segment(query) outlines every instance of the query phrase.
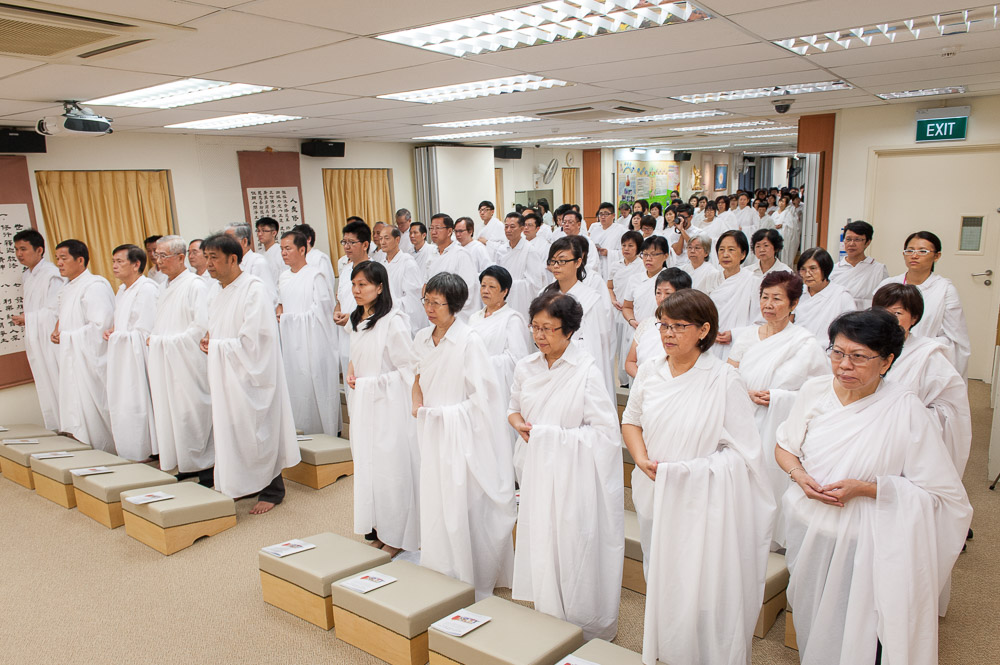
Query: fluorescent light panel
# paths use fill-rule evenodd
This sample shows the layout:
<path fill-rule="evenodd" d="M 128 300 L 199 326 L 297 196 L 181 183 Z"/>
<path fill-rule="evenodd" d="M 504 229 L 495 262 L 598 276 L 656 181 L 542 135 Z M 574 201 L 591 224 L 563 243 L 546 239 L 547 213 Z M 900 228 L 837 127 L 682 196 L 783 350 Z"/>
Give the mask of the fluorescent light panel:
<path fill-rule="evenodd" d="M 880 99 L 888 100 L 951 94 L 964 94 L 967 89 L 963 86 L 956 86 L 952 87 L 936 88 L 883 93 L 877 95 Z"/>
<path fill-rule="evenodd" d="M 551 137 L 530 139 L 508 140 L 503 141 L 504 144 L 521 144 L 544 143 L 557 142 L 573 140 L 582 140 L 588 138 L 584 136 L 567 136 L 565 137 Z"/>
<path fill-rule="evenodd" d="M 685 132 L 714 131 L 732 128 L 758 128 L 776 124 L 772 121 L 766 120 L 760 120 L 758 121 L 751 121 L 705 125 L 674 127 L 668 128 L 667 131 Z"/>
<path fill-rule="evenodd" d="M 413 137 L 413 140 L 454 140 L 471 138 L 513 134 L 513 132 L 502 131 L 484 130 L 485 131 L 470 132 L 438 135 L 417 137 Z"/>
<path fill-rule="evenodd" d="M 703 111 L 692 111 L 653 115 L 625 118 L 606 119 L 599 122 L 625 125 L 652 122 L 658 122 L 674 120 L 691 119 L 731 115 L 727 112 L 716 110 L 705 110 Z"/>
<path fill-rule="evenodd" d="M 166 128 L 183 129 L 223 130 L 303 119 L 299 116 L 246 113 L 213 118 L 203 120 L 167 125 Z"/>
<path fill-rule="evenodd" d="M 87 101 L 85 104 L 100 106 L 121 106 L 126 107 L 168 109 L 276 90 L 274 87 L 191 78 L 120 94 Z"/>
<path fill-rule="evenodd" d="M 732 147 L 750 147 L 772 145 L 788 145 L 790 142 L 754 142 L 750 143 L 732 144 Z"/>
<path fill-rule="evenodd" d="M 780 131 L 784 130 L 793 129 L 793 127 L 787 126 L 775 126 L 771 127 L 759 127 L 736 129 L 727 129 L 706 131 L 705 133 L 714 135 L 729 134 L 737 134 L 757 131 L 762 132 Z"/>
<path fill-rule="evenodd" d="M 456 128 L 486 126 L 516 123 L 536 121 L 541 120 L 538 118 L 523 116 L 503 116 L 505 117 L 488 118 L 472 120 L 425 124 L 424 127 Z"/>
<path fill-rule="evenodd" d="M 677 100 L 695 104 L 724 101 L 733 101 L 783 95 L 788 94 L 790 95 L 853 89 L 851 85 L 843 81 L 827 81 L 813 83 L 784 85 L 709 93 L 702 93 L 672 97 Z"/>
<path fill-rule="evenodd" d="M 618 142 L 624 140 L 621 138 L 615 138 L 611 139 L 602 139 L 580 140 L 576 141 L 551 143 L 551 145 L 556 146 L 579 145 L 600 144 Z"/>
<path fill-rule="evenodd" d="M 710 19 L 710 14 L 686 1 L 673 2 L 662 0 L 573 0 L 540 3 L 514 9 L 380 35 L 379 39 L 459 57 L 466 55 L 520 48 L 654 27 Z"/>
<path fill-rule="evenodd" d="M 931 38 L 991 30 L 1000 27 L 997 5 L 987 5 L 971 9 L 899 20 L 891 22 L 778 40 L 773 43 L 800 55 L 808 55 L 844 49 L 891 44 Z"/>
<path fill-rule="evenodd" d="M 754 135 L 748 135 L 742 138 L 750 139 L 769 138 L 780 137 L 797 136 L 799 132 L 789 132 L 785 133 L 764 134 Z"/>
<path fill-rule="evenodd" d="M 430 104 L 475 98 L 487 96 L 546 89 L 568 85 L 564 80 L 548 79 L 534 75 L 514 76 L 405 92 L 379 95 L 378 98 Z"/>

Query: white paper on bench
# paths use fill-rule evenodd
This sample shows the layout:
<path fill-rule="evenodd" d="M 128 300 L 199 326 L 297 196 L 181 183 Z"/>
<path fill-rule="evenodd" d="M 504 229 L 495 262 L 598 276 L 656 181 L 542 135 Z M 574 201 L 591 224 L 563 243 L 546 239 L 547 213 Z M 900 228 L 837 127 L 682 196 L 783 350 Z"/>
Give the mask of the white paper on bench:
<path fill-rule="evenodd" d="M 15 444 L 38 444 L 40 439 L 27 439 L 29 438 L 21 439 L 17 439 L 12 438 L 8 439 L 3 439 L 2 443 L 6 445 Z"/>
<path fill-rule="evenodd" d="M 475 613 L 466 609 L 462 609 L 430 625 L 431 627 L 450 635 L 457 637 L 461 637 L 491 620 L 491 617 Z"/>
<path fill-rule="evenodd" d="M 312 437 L 304 435 L 296 435 L 296 440 L 300 442 L 303 441 L 309 441 L 313 440 Z"/>
<path fill-rule="evenodd" d="M 10 430 L 7 427 L 1 426 L 0 426 L 0 432 L 6 432 Z"/>
<path fill-rule="evenodd" d="M 577 657 L 578 656 L 568 655 L 562 660 L 558 661 L 557 665 L 599 665 L 592 661 Z"/>
<path fill-rule="evenodd" d="M 98 467 L 94 467 L 71 470 L 71 474 L 78 476 L 85 476 L 102 474 L 107 473 L 112 473 L 114 470 L 106 466 L 100 466 Z"/>
<path fill-rule="evenodd" d="M 339 584 L 344 587 L 363 594 L 375 589 L 385 586 L 398 580 L 377 570 L 372 570 L 355 577 L 341 581 Z"/>
<path fill-rule="evenodd" d="M 276 557 L 280 558 L 292 554 L 309 550 L 315 548 L 315 545 L 298 539 L 294 539 L 275 545 L 264 547 L 262 551 Z"/>
<path fill-rule="evenodd" d="M 74 455 L 68 452 L 49 452 L 47 453 L 40 453 L 32 454 L 31 457 L 35 459 L 43 460 L 47 459 L 64 458 L 73 457 Z"/>
<path fill-rule="evenodd" d="M 137 496 L 127 497 L 126 500 L 135 505 L 141 505 L 154 502 L 175 498 L 174 495 L 170 495 L 160 491 Z"/>

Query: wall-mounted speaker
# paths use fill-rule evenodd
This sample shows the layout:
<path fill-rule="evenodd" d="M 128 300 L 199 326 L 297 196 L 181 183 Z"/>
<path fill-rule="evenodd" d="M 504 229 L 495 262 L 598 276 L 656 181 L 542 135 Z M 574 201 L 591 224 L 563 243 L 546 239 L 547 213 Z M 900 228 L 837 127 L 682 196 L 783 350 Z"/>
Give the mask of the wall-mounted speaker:
<path fill-rule="evenodd" d="M 495 147 L 494 152 L 495 158 L 500 159 L 522 159 L 522 148 L 514 147 Z"/>
<path fill-rule="evenodd" d="M 341 142 L 326 140 L 314 139 L 305 141 L 301 145 L 301 153 L 308 156 L 319 157 L 345 157 L 345 143 Z"/>
<path fill-rule="evenodd" d="M 32 129 L 7 127 L 1 127 L 0 132 L 0 153 L 46 153 L 46 143 L 45 136 L 39 134 Z"/>
<path fill-rule="evenodd" d="M 692 157 L 692 152 L 674 152 L 674 160 L 683 162 L 684 161 L 690 161 Z"/>

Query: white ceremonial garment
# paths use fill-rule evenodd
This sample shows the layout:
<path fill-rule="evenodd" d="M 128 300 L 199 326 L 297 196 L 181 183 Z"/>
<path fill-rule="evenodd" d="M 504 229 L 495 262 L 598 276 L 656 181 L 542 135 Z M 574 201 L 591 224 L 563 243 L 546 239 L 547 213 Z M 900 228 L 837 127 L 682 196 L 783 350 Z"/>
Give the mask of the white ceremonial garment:
<path fill-rule="evenodd" d="M 148 350 L 147 339 L 154 326 L 158 299 L 163 288 L 152 280 L 140 275 L 130 287 L 120 286 L 115 299 L 114 330 L 108 341 L 107 380 L 109 415 L 117 455 L 132 461 L 144 461 L 159 452 L 156 435 L 147 366 Z"/>
<path fill-rule="evenodd" d="M 516 520 L 512 451 L 505 430 L 503 402 L 486 349 L 479 335 L 461 320 L 455 320 L 436 347 L 432 341 L 433 325 L 419 331 L 414 339 L 415 369 L 423 396 L 423 405 L 418 409 L 416 426 L 420 455 L 420 477 L 419 481 L 421 565 L 474 586 L 477 601 L 491 596 L 495 587 L 510 587 L 513 574 L 513 546 L 511 534 Z"/>
<path fill-rule="evenodd" d="M 277 274 L 272 265 L 263 255 L 250 251 L 243 256 L 240 265 L 242 272 L 252 275 L 260 279 L 271 299 L 272 304 L 272 308 L 276 308 L 279 302 L 277 291 Z"/>
<path fill-rule="evenodd" d="M 494 216 L 484 225 L 479 223 L 473 240 L 478 241 L 481 237 L 486 239 L 486 247 L 492 256 L 503 244 L 507 243 L 504 227 L 504 221 Z"/>
<path fill-rule="evenodd" d="M 790 323 L 781 331 L 761 341 L 757 325 L 734 329 L 730 360 L 739 363 L 739 373 L 748 390 L 769 390 L 769 406 L 753 405 L 754 416 L 761 442 L 765 469 L 777 509 L 772 541 L 777 544 L 775 548 L 784 547 L 784 522 L 781 510 L 781 498 L 791 482 L 786 472 L 779 467 L 773 453 L 776 441 L 776 430 L 789 416 L 799 390 L 806 381 L 816 376 L 830 376 L 831 364 L 813 334 L 803 327 Z"/>
<path fill-rule="evenodd" d="M 846 258 L 842 258 L 835 266 L 829 278 L 831 282 L 837 283 L 846 289 L 854 298 L 856 302 L 856 309 L 861 310 L 870 308 L 875 290 L 889 277 L 887 267 L 870 257 L 866 257 L 855 266 L 851 265 Z"/>
<path fill-rule="evenodd" d="M 621 441 L 616 404 L 601 391 L 603 379 L 592 358 L 573 341 L 551 367 L 539 351 L 519 362 L 515 369 L 508 413 L 519 413 L 532 427 L 528 443 L 518 436 L 516 461 L 520 478 L 520 504 L 518 514 L 518 539 L 514 561 L 513 599 L 532 601 L 536 610 L 582 627 L 585 641 L 596 638 L 613 640 L 617 632 L 624 550 L 624 498 Z"/>
<path fill-rule="evenodd" d="M 800 218 L 792 207 L 788 207 L 783 213 L 778 213 L 773 216 L 776 226 L 781 223 L 782 227 L 777 229 L 783 238 L 783 249 L 779 258 L 787 264 L 791 265 L 795 264 L 800 242 Z"/>
<path fill-rule="evenodd" d="M 612 311 L 613 322 L 612 329 L 614 347 L 617 357 L 616 365 L 619 385 L 630 385 L 632 378 L 625 371 L 624 365 L 633 339 L 634 330 L 624 318 L 620 309 L 613 306 Z M 621 257 L 617 262 L 610 267 L 609 280 L 612 284 L 614 296 L 619 305 L 623 304 L 627 284 L 632 277 L 639 273 L 645 274 L 644 262 L 636 257 L 632 262 L 626 265 Z"/>
<path fill-rule="evenodd" d="M 370 249 L 368 253 L 369 260 L 373 261 L 377 263 L 384 264 L 385 260 L 385 253 L 381 249 L 376 248 L 374 242 L 370 245 Z"/>
<path fill-rule="evenodd" d="M 413 552 L 420 550 L 420 524 L 419 497 L 420 457 L 412 415 L 412 395 L 414 355 L 409 320 L 395 307 L 369 330 L 367 319 L 360 322 L 356 332 L 349 323 L 351 360 L 355 377 L 355 388 L 348 391 L 348 407 L 351 417 L 350 437 L 354 469 L 354 530 L 356 534 L 369 534 L 374 528 L 380 541 L 390 546 Z"/>
<path fill-rule="evenodd" d="M 775 272 L 780 272 L 782 271 L 797 274 L 795 270 L 781 261 L 777 259 L 767 271 L 763 271 L 759 262 L 755 256 L 751 256 L 746 259 L 746 263 L 742 270 L 752 272 L 758 279 L 762 279 L 764 275 Z"/>
<path fill-rule="evenodd" d="M 534 346 L 529 334 L 527 319 L 510 305 L 506 304 L 487 317 L 484 308 L 476 312 L 470 317 L 469 326 L 478 333 L 485 346 L 495 372 L 502 400 L 509 401 L 515 368 L 518 362 L 527 356 Z M 518 437 L 516 431 L 508 425 L 507 429 L 512 447 Z"/>
<path fill-rule="evenodd" d="M 385 265 L 389 278 L 389 288 L 393 306 L 407 315 L 411 329 L 411 335 L 429 324 L 421 301 L 424 281 L 422 271 L 417 265 L 413 255 L 405 253 L 401 249 L 391 260 L 386 259 Z"/>
<path fill-rule="evenodd" d="M 690 262 L 686 264 L 683 268 L 692 278 L 692 287 L 709 295 L 723 282 L 724 278 L 721 270 L 706 260 L 697 268 L 693 268 Z"/>
<path fill-rule="evenodd" d="M 488 266 L 494 264 L 492 249 L 477 240 L 472 240 L 466 245 L 462 246 L 463 250 L 469 253 L 473 265 L 476 271 L 477 276 Z M 504 242 L 506 245 L 506 238 Z"/>
<path fill-rule="evenodd" d="M 641 321 L 635 329 L 631 342 L 636 343 L 637 367 L 650 359 L 666 357 L 660 333 L 656 325 L 657 320 L 655 315 Z"/>
<path fill-rule="evenodd" d="M 289 269 L 289 265 L 285 264 L 281 254 L 281 250 L 280 245 L 276 242 L 269 248 L 263 252 L 264 256 L 269 262 L 276 277 L 280 277 L 280 275 Z"/>
<path fill-rule="evenodd" d="M 147 277 L 159 285 L 162 286 L 166 284 L 168 280 L 167 276 L 163 273 L 154 265 L 147 273 Z"/>
<path fill-rule="evenodd" d="M 590 239 L 593 246 L 592 250 L 598 254 L 598 267 L 603 280 L 608 281 L 611 266 L 621 257 L 621 237 L 628 229 L 612 223 L 606 229 L 598 222 L 590 230 Z M 598 249 L 607 249 L 607 255 L 601 256 Z"/>
<path fill-rule="evenodd" d="M 655 294 L 655 283 L 660 271 L 656 271 L 650 278 L 645 268 L 631 278 L 624 294 L 625 299 L 633 303 L 634 318 L 639 322 L 654 315 L 657 308 Z"/>
<path fill-rule="evenodd" d="M 58 320 L 59 304 L 59 294 L 68 281 L 60 275 L 57 266 L 43 257 L 33 268 L 22 273 L 24 330 L 25 349 L 41 410 L 45 428 L 60 432 L 58 396 L 59 382 L 59 346 L 52 343 L 50 337 Z"/>
<path fill-rule="evenodd" d="M 775 229 L 775 223 L 773 218 L 768 212 L 761 218 L 757 212 L 754 213 L 758 215 L 757 229 Z"/>
<path fill-rule="evenodd" d="M 352 292 L 351 274 L 355 265 L 345 256 L 338 259 L 338 275 L 336 297 L 341 313 L 349 315 L 356 309 L 357 305 Z M 337 326 L 338 330 L 337 337 L 338 343 L 336 348 L 339 355 L 340 365 L 340 372 L 342 377 L 346 377 L 348 372 L 350 345 L 350 322 L 342 326 Z"/>
<path fill-rule="evenodd" d="M 924 312 L 920 321 L 911 329 L 911 333 L 935 339 L 945 347 L 952 363 L 964 380 L 968 381 L 968 365 L 971 352 L 971 343 L 961 302 L 957 289 L 949 279 L 933 273 L 919 286 L 924 304 Z M 880 283 L 879 287 L 889 283 L 906 283 L 905 273 L 887 279 Z"/>
<path fill-rule="evenodd" d="M 659 662 L 713 665 L 747 665 L 750 661 L 751 643 L 763 596 L 774 505 L 763 468 L 762 453 L 746 388 L 733 367 L 704 352 L 689 371 L 674 377 L 665 357 L 642 364 L 632 387 L 621 423 L 641 427 L 649 459 L 658 462 L 654 482 L 637 465 L 632 474 L 632 494 L 638 518 L 647 586 L 642 663 L 652 665 Z"/>
<path fill-rule="evenodd" d="M 618 217 L 615 219 L 615 223 L 624 226 L 627 231 L 631 221 L 631 213 L 625 216 Z"/>
<path fill-rule="evenodd" d="M 787 421 L 777 431 L 778 446 L 801 458 L 801 467 L 821 486 L 848 478 L 877 483 L 877 498 L 855 497 L 839 508 L 806 497 L 798 484 L 791 484 L 782 499 L 787 531 L 786 561 L 791 575 L 786 595 L 793 610 L 800 660 L 811 665 L 851 665 L 874 662 L 877 641 L 881 642 L 883 664 L 932 665 L 938 662 L 938 597 L 965 542 L 972 515 L 966 492 L 928 411 L 911 391 L 884 381 L 874 393 L 844 407 L 837 397 L 832 377 L 818 377 L 804 384 Z"/>
<path fill-rule="evenodd" d="M 59 295 L 59 386 L 58 397 L 60 430 L 69 433 L 81 442 L 107 452 L 115 453 L 108 408 L 107 381 L 107 342 L 103 338 L 104 331 L 110 328 L 114 319 L 114 293 L 106 278 L 93 274 L 87 269 L 63 287 Z"/>
<path fill-rule="evenodd" d="M 280 275 L 278 285 L 282 311 L 279 322 L 280 346 L 295 427 L 307 434 L 322 433 L 336 437 L 341 429 L 339 360 L 334 350 L 338 348 L 338 327 L 333 321 L 335 302 L 323 276 L 315 267 L 305 265 L 296 272 L 289 270 Z"/>
<path fill-rule="evenodd" d="M 512 249 L 508 241 L 498 253 L 496 264 L 506 269 L 510 274 L 513 282 L 507 297 L 507 302 L 509 306 L 518 312 L 527 320 L 530 303 L 551 279 L 551 275 L 547 272 L 544 259 L 540 260 L 539 255 L 532 251 L 532 247 L 526 239 L 522 237 Z"/>
<path fill-rule="evenodd" d="M 207 357 L 198 347 L 208 327 L 209 306 L 215 291 L 221 289 L 218 280 L 211 279 L 214 285 L 196 274 L 185 271 L 168 282 L 159 299 L 153 328 L 149 336 L 148 359 L 148 372 L 161 469 L 169 471 L 175 468 L 182 473 L 200 471 L 213 467 L 215 458 L 212 431 L 212 409 L 207 370 Z"/>
<path fill-rule="evenodd" d="M 719 237 L 724 233 L 730 230 L 735 230 L 734 226 L 730 224 L 724 219 L 716 216 L 710 224 L 704 225 L 699 229 L 699 234 L 707 236 L 711 239 L 711 251 L 708 260 L 717 267 L 719 267 L 716 248 Z"/>
<path fill-rule="evenodd" d="M 429 272 L 429 265 L 437 255 L 436 246 L 426 242 L 420 250 L 414 250 L 414 258 L 421 272 L 422 283 L 426 283 L 430 276 Z"/>
<path fill-rule="evenodd" d="M 214 299 L 209 318 L 208 378 L 212 397 L 212 414 L 215 448 L 215 488 L 226 496 L 237 498 L 257 493 L 266 487 L 286 468 L 294 466 L 301 460 L 281 355 L 277 323 L 267 288 L 254 276 L 242 273 Z"/>
<path fill-rule="evenodd" d="M 719 316 L 719 331 L 723 332 L 757 323 L 761 318 L 759 303 L 761 278 L 746 270 L 742 270 L 728 278 L 724 278 L 722 282 L 710 295 L 717 308 Z M 711 347 L 711 352 L 722 360 L 726 360 L 729 356 L 731 346 L 717 343 Z"/>
<path fill-rule="evenodd" d="M 681 251 L 678 255 L 674 247 L 678 243 L 682 241 L 682 236 L 676 224 L 660 233 L 668 242 L 667 262 L 666 267 L 675 267 L 683 269 L 690 264 L 690 260 L 687 255 L 687 243 L 683 241 Z M 688 229 L 689 234 L 689 238 L 695 233 L 695 229 Z"/>
<path fill-rule="evenodd" d="M 306 259 L 307 264 L 316 267 L 327 280 L 331 292 L 336 292 L 336 276 L 333 269 L 333 264 L 329 255 L 315 248 L 307 250 Z"/>
<path fill-rule="evenodd" d="M 837 317 L 844 313 L 856 311 L 856 301 L 848 291 L 839 284 L 829 282 L 826 287 L 815 295 L 810 296 L 808 289 L 804 287 L 798 304 L 794 311 L 796 324 L 809 330 L 815 337 L 823 349 L 827 348 L 830 344 L 828 333 L 829 326 Z"/>
<path fill-rule="evenodd" d="M 579 237 L 583 238 L 587 244 L 587 257 L 584 266 L 588 273 L 592 272 L 596 273 L 600 273 L 600 256 L 587 234 L 580 230 Z"/>
<path fill-rule="evenodd" d="M 414 249 L 413 244 L 409 237 L 408 228 L 405 232 L 400 228 L 399 250 L 410 255 L 414 255 Z"/>
<path fill-rule="evenodd" d="M 473 264 L 471 255 L 462 248 L 456 241 L 452 240 L 446 248 L 431 258 L 427 270 L 427 282 L 436 274 L 444 272 L 455 274 L 465 281 L 468 289 L 468 296 L 464 306 L 459 315 L 463 321 L 468 321 L 469 316 L 483 306 L 479 291 L 478 273 Z"/>
<path fill-rule="evenodd" d="M 598 369 L 604 378 L 607 390 L 612 399 L 617 399 L 614 385 L 615 369 L 613 356 L 614 352 L 611 334 L 611 309 L 610 298 L 605 287 L 599 292 L 579 280 L 566 294 L 572 296 L 582 305 L 583 317 L 580 328 L 571 338 L 592 356 Z"/>
<path fill-rule="evenodd" d="M 753 234 L 760 226 L 760 217 L 756 210 L 748 205 L 743 208 L 737 208 L 732 211 L 739 229 L 746 235 L 748 242 L 749 242 Z"/>

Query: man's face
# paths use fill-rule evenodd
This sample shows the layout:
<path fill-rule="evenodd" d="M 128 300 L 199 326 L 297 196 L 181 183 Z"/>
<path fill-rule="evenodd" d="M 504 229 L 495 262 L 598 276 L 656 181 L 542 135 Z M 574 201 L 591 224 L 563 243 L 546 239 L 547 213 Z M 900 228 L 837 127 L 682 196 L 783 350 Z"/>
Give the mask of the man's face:
<path fill-rule="evenodd" d="M 138 276 L 139 271 L 138 267 L 139 263 L 130 263 L 128 259 L 128 250 L 122 250 L 112 255 L 112 271 L 115 277 L 123 282 L 130 282 Z"/>
<path fill-rule="evenodd" d="M 388 255 L 394 255 L 398 250 L 400 240 L 394 236 L 391 229 L 387 227 L 384 227 L 381 232 L 380 239 L 380 249 Z"/>
<path fill-rule="evenodd" d="M 432 219 L 429 230 L 430 231 L 431 241 L 436 245 L 440 246 L 448 243 L 452 230 L 445 226 L 444 220 L 440 218 L 437 219 Z"/>
<path fill-rule="evenodd" d="M 21 240 L 14 243 L 16 257 L 19 262 L 30 269 L 37 265 L 42 258 L 44 251 L 42 247 L 35 249 L 30 242 Z"/>
<path fill-rule="evenodd" d="M 603 227 L 607 228 L 614 220 L 614 211 L 606 208 L 598 210 L 598 220 Z"/>
<path fill-rule="evenodd" d="M 261 226 L 257 228 L 256 233 L 257 239 L 260 244 L 266 247 L 270 247 L 276 240 L 278 234 L 277 230 L 273 230 L 266 226 Z"/>
<path fill-rule="evenodd" d="M 410 219 L 405 216 L 397 216 L 395 219 L 395 223 L 398 229 L 402 232 L 407 232 L 409 228 L 410 224 Z"/>
<path fill-rule="evenodd" d="M 374 225 L 372 229 L 372 241 L 377 249 L 381 249 L 381 245 L 380 241 L 382 230 L 387 226 L 383 223 L 379 222 Z"/>
<path fill-rule="evenodd" d="M 166 243 L 156 243 L 153 254 L 149 255 L 151 259 L 155 261 L 159 271 L 166 275 L 171 280 L 180 274 L 185 270 L 184 261 L 184 253 L 176 254 L 172 254 Z"/>
<path fill-rule="evenodd" d="M 484 223 L 488 222 L 493 218 L 494 210 L 486 206 L 481 206 L 478 211 L 481 219 Z"/>
<path fill-rule="evenodd" d="M 468 230 L 467 223 L 463 221 L 456 223 L 454 231 L 456 240 L 463 246 L 467 245 L 468 243 L 472 241 L 472 235 Z"/>
<path fill-rule="evenodd" d="M 305 248 L 298 248 L 295 244 L 292 237 L 284 238 L 280 241 L 281 255 L 285 264 L 291 267 L 297 267 L 305 263 Z"/>
<path fill-rule="evenodd" d="M 206 265 L 206 260 L 204 254 L 201 250 L 201 241 L 195 241 L 189 244 L 188 253 L 188 260 L 190 264 L 199 274 L 204 272 Z"/>
<path fill-rule="evenodd" d="M 230 277 L 238 267 L 235 256 L 228 255 L 216 249 L 210 249 L 205 252 L 207 266 L 207 270 L 212 277 L 221 281 L 229 281 Z"/>
<path fill-rule="evenodd" d="M 75 258 L 71 256 L 68 248 L 58 248 L 56 251 L 56 264 L 61 275 L 66 278 L 71 280 L 81 274 L 86 268 L 83 258 Z"/>
<path fill-rule="evenodd" d="M 341 244 L 344 249 L 345 254 L 352 263 L 356 264 L 367 259 L 367 248 L 364 242 L 359 241 L 356 235 L 352 233 L 344 234 Z"/>
<path fill-rule="evenodd" d="M 426 240 L 426 234 L 421 233 L 419 227 L 414 225 L 409 228 L 409 234 L 411 242 L 418 251 L 424 244 Z"/>
<path fill-rule="evenodd" d="M 504 228 L 505 236 L 512 246 L 517 243 L 521 238 L 523 230 L 517 219 L 511 217 L 504 220 Z"/>
<path fill-rule="evenodd" d="M 578 217 L 574 214 L 567 214 L 563 216 L 562 229 L 567 236 L 574 236 L 579 235 L 581 228 L 581 223 Z"/>

